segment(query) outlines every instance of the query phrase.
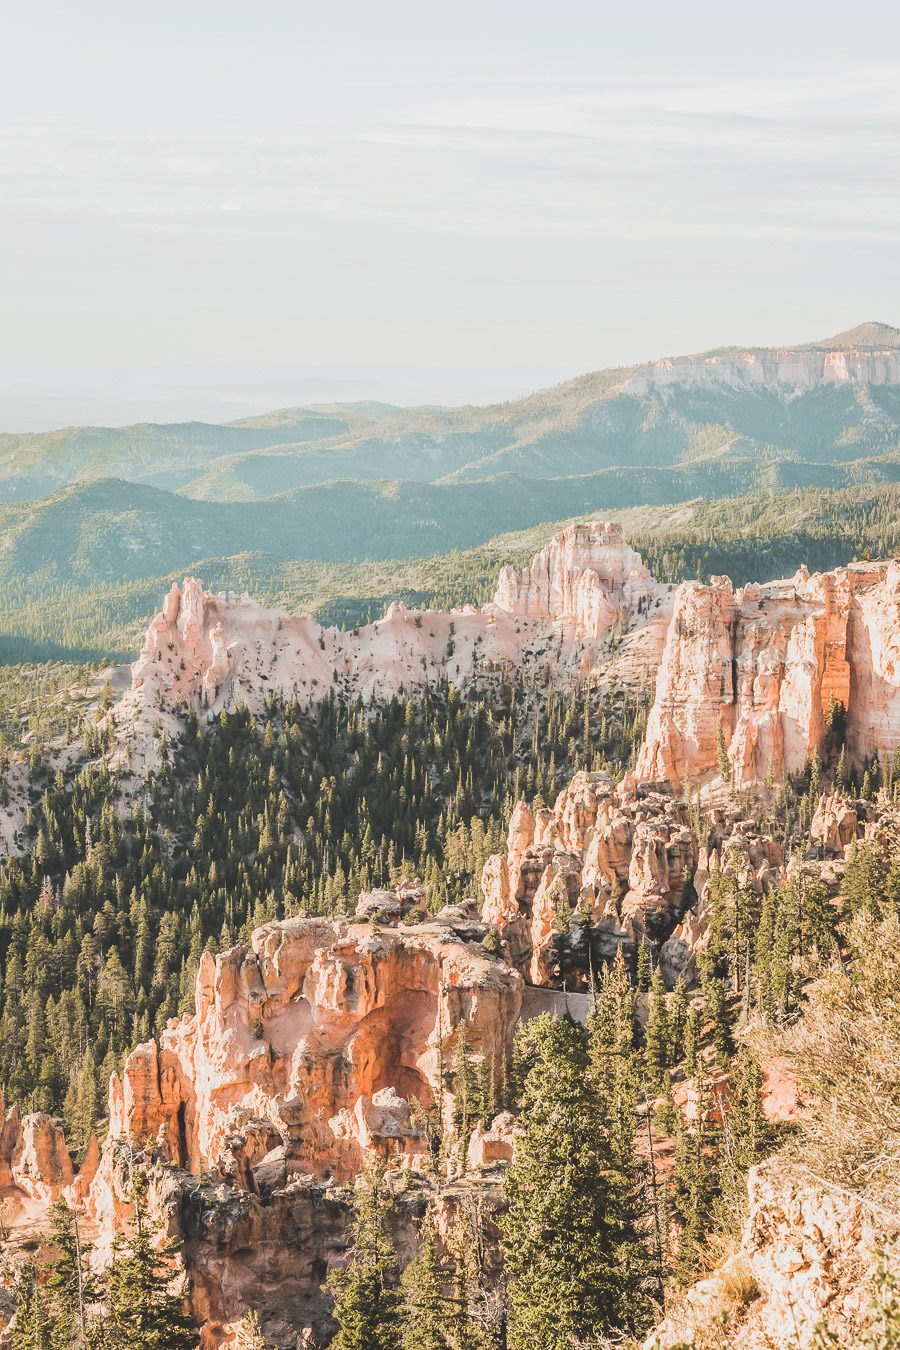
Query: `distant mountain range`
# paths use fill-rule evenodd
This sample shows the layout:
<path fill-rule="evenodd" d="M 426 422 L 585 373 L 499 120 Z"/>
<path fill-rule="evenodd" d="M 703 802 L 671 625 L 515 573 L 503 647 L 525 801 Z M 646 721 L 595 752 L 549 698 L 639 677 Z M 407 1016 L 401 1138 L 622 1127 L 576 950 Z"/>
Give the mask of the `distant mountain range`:
<path fill-rule="evenodd" d="M 882 484 L 900 484 L 900 330 L 872 322 L 819 342 L 791 348 L 734 348 L 590 374 L 518 400 L 485 407 L 401 408 L 369 403 L 292 408 L 226 425 L 202 422 L 0 435 L 0 606 L 8 633 L 10 607 L 188 572 L 202 562 L 207 578 L 238 576 L 271 594 L 273 571 L 297 562 L 337 565 L 421 558 L 477 547 L 499 534 L 580 517 L 676 503 L 706 501 L 804 489 L 847 491 L 857 506 Z"/>
<path fill-rule="evenodd" d="M 821 481 L 835 468 L 861 462 L 860 473 L 881 473 L 880 462 L 900 454 L 900 331 L 883 324 L 865 324 L 828 340 L 794 349 L 730 349 L 590 374 L 516 401 L 485 407 L 407 409 L 368 403 L 287 409 L 225 426 L 207 423 L 146 424 L 122 428 L 71 428 L 55 432 L 0 436 L 0 500 L 27 500 L 70 484 L 120 477 L 202 500 L 254 500 L 333 481 L 425 483 L 444 486 L 486 481 L 501 475 L 530 480 L 553 480 L 609 473 L 619 495 L 635 504 L 646 496 L 646 471 L 688 476 L 704 465 L 708 491 L 732 492 L 762 468 L 773 482 Z M 588 490 L 602 494 L 607 485 L 595 479 Z"/>

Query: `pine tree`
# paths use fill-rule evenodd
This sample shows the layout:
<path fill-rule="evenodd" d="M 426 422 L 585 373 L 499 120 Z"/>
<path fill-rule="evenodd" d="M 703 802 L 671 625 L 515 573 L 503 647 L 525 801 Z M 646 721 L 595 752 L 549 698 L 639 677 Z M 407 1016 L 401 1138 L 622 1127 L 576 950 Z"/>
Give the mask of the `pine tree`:
<path fill-rule="evenodd" d="M 130 1350 L 192 1350 L 199 1345 L 198 1334 L 191 1319 L 184 1313 L 184 1296 L 171 1292 L 172 1270 L 169 1263 L 178 1251 L 174 1243 L 166 1243 L 161 1247 L 154 1242 L 154 1229 L 148 1213 L 148 1181 L 145 1173 L 137 1172 L 132 1185 L 133 1233 L 129 1239 L 117 1238 L 114 1245 L 114 1256 L 106 1277 L 105 1316 L 103 1320 L 104 1343 L 115 1347 L 128 1346 Z"/>
<path fill-rule="evenodd" d="M 771 1151 L 773 1139 L 771 1127 L 762 1108 L 763 1076 L 757 1059 L 745 1045 L 738 1052 L 731 1064 L 730 1089 L 724 1110 L 719 1153 L 718 1183 L 722 1194 L 720 1204 L 725 1222 L 735 1226 L 743 1216 L 743 1204 L 746 1192 L 746 1177 L 750 1167 Z"/>
<path fill-rule="evenodd" d="M 642 938 L 639 942 L 636 961 L 636 984 L 639 991 L 645 992 L 649 989 L 652 972 L 652 965 L 649 946 Z"/>
<path fill-rule="evenodd" d="M 47 1304 L 53 1323 L 52 1342 L 53 1350 L 80 1350 L 89 1344 L 90 1325 L 87 1308 L 97 1296 L 97 1291 L 89 1273 L 86 1260 L 87 1253 L 81 1243 L 75 1215 L 62 1200 L 52 1206 L 50 1214 L 50 1233 L 54 1251 L 49 1263 L 45 1284 Z"/>
<path fill-rule="evenodd" d="M 663 1073 L 668 1065 L 671 1045 L 671 1035 L 666 1006 L 666 994 L 661 970 L 657 966 L 651 981 L 648 1005 L 648 1012 L 644 1035 L 644 1060 L 648 1086 L 654 1091 L 658 1092 L 661 1086 Z"/>
<path fill-rule="evenodd" d="M 401 1302 L 397 1287 L 397 1259 L 388 1224 L 391 1201 L 385 1182 L 385 1171 L 383 1163 L 377 1162 L 367 1167 L 357 1180 L 351 1246 L 347 1265 L 329 1276 L 328 1285 L 334 1299 L 333 1314 L 340 1329 L 331 1344 L 331 1350 L 397 1350 L 401 1325 L 400 1314 Z"/>
<path fill-rule="evenodd" d="M 706 1012 L 711 1022 L 711 1037 L 716 1050 L 719 1063 L 726 1068 L 733 1049 L 731 1033 L 731 1021 L 723 981 L 707 969 L 702 973 L 701 982 Z"/>
<path fill-rule="evenodd" d="M 500 1225 L 509 1287 L 508 1350 L 570 1350 L 571 1344 L 589 1336 L 635 1330 L 647 1311 L 639 1295 L 647 1257 L 632 1229 L 633 1214 L 629 1210 L 630 1177 L 622 1177 L 610 1156 L 612 1139 L 609 1116 L 592 1080 L 586 1033 L 574 1024 L 543 1015 L 526 1025 L 521 1034 L 528 1046 L 521 1058 L 531 1060 L 522 1091 L 521 1114 L 523 1132 L 505 1184 L 509 1208 Z"/>
<path fill-rule="evenodd" d="M 688 1006 L 684 977 L 679 975 L 668 1002 L 667 1013 L 669 1028 L 669 1047 L 668 1066 L 675 1066 L 683 1057 L 686 1026 L 688 1017 Z"/>
<path fill-rule="evenodd" d="M 731 765 L 728 755 L 723 726 L 721 722 L 717 724 L 715 745 L 716 761 L 719 774 L 723 782 L 729 782 L 731 778 Z"/>
<path fill-rule="evenodd" d="M 38 1281 L 37 1268 L 32 1264 L 20 1270 L 15 1287 L 15 1313 L 10 1342 L 11 1350 L 54 1350 L 52 1339 L 52 1325 Z"/>
<path fill-rule="evenodd" d="M 445 1292 L 447 1274 L 440 1262 L 433 1218 L 428 1212 L 420 1228 L 418 1258 L 408 1265 L 401 1278 L 402 1300 L 402 1350 L 447 1350 L 448 1344 L 447 1336 L 449 1301 Z"/>
<path fill-rule="evenodd" d="M 688 1129 L 679 1116 L 676 1121 L 673 1178 L 673 1206 L 682 1224 L 675 1270 L 680 1279 L 689 1280 L 695 1276 L 700 1252 L 710 1226 L 713 1208 L 718 1192 L 717 1180 L 718 1134 L 710 1107 L 709 1085 L 701 1074 L 696 1081 L 696 1112 L 693 1126 Z"/>

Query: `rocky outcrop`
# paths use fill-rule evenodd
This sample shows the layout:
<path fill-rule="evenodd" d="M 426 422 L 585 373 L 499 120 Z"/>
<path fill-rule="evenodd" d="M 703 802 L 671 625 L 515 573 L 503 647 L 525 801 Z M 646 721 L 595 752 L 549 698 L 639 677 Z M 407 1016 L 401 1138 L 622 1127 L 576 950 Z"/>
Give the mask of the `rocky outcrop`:
<path fill-rule="evenodd" d="M 592 669 L 613 630 L 618 639 L 631 637 L 620 665 L 652 666 L 662 649 L 671 587 L 656 584 L 615 524 L 596 523 L 567 527 L 520 573 L 503 568 L 494 600 L 480 609 L 414 612 L 395 602 L 377 622 L 346 632 L 255 604 L 249 596 L 211 595 L 193 578 L 171 588 L 160 614 L 152 621 L 132 673 L 132 689 L 121 707 L 120 724 L 139 715 L 186 708 L 218 710 L 239 703 L 260 708 L 270 690 L 307 703 L 325 696 L 332 687 L 370 697 L 386 697 L 446 680 L 462 685 L 491 679 L 503 671 L 550 664 L 561 674 L 583 674 Z"/>
<path fill-rule="evenodd" d="M 622 946 L 633 956 L 637 943 L 648 943 L 659 955 L 665 977 L 671 985 L 681 973 L 689 977 L 697 951 L 702 947 L 708 924 L 710 878 L 724 865 L 740 874 L 742 883 L 763 892 L 783 866 L 779 844 L 736 810 L 714 810 L 702 839 L 694 835 L 687 804 L 662 787 L 647 787 L 628 779 L 616 786 L 605 773 L 581 773 L 560 793 L 552 810 L 531 811 L 521 802 L 513 810 L 505 852 L 488 859 L 482 876 L 483 920 L 499 929 L 510 960 L 533 984 L 586 988 L 594 973 Z"/>
<path fill-rule="evenodd" d="M 709 585 L 692 582 L 679 587 L 656 684 L 656 693 L 637 767 L 638 778 L 696 784 L 726 772 L 738 787 L 802 771 L 814 754 L 822 752 L 837 713 L 844 722 L 850 760 L 857 765 L 874 754 L 892 755 L 900 744 L 900 563 L 853 564 L 831 573 L 810 575 L 802 568 L 791 580 L 746 586 L 735 592 L 728 578 L 714 578 Z"/>
<path fill-rule="evenodd" d="M 645 1350 L 662 1350 L 715 1344 L 740 1350 L 767 1350 L 773 1346 L 795 1346 L 800 1350 L 820 1343 L 816 1330 L 826 1324 L 839 1346 L 857 1346 L 857 1328 L 871 1300 L 871 1276 L 880 1232 L 874 1211 L 861 1200 L 777 1156 L 752 1169 L 748 1180 L 749 1212 L 740 1249 L 706 1279 L 692 1287 L 682 1305 L 663 1322 L 645 1343 Z"/>
<path fill-rule="evenodd" d="M 570 528 L 555 537 L 520 574 L 510 567 L 502 568 L 492 607 L 495 612 L 509 614 L 528 621 L 551 622 L 563 619 L 572 623 L 577 637 L 600 640 L 617 624 L 629 621 L 649 598 L 660 592 L 638 554 L 626 545 L 619 525 L 599 522 Z"/>
<path fill-rule="evenodd" d="M 0 1191 L 10 1191 L 28 1199 L 49 1202 L 56 1201 L 73 1186 L 75 1175 L 61 1126 L 45 1113 L 33 1113 L 20 1117 L 18 1110 L 13 1106 L 5 1114 L 0 1132 Z"/>
<path fill-rule="evenodd" d="M 673 587 L 656 584 L 616 524 L 596 522 L 566 528 L 519 573 L 504 567 L 492 602 L 479 609 L 413 612 L 393 603 L 376 623 L 345 632 L 257 605 L 250 598 L 208 594 L 193 578 L 173 587 L 150 628 L 132 672 L 132 687 L 114 714 L 122 733 L 159 724 L 177 735 L 173 714 L 189 709 L 207 714 L 240 704 L 259 711 L 272 691 L 308 704 L 334 690 L 370 700 L 449 681 L 461 687 L 486 687 L 510 672 L 552 671 L 557 682 L 592 676 L 603 682 L 638 687 L 657 668 L 655 697 L 637 767 L 640 780 L 698 785 L 724 772 L 739 788 L 801 771 L 834 731 L 836 712 L 853 764 L 900 748 L 900 562 L 859 564 L 812 576 L 803 568 L 790 580 L 734 588 L 727 577 Z"/>
<path fill-rule="evenodd" d="M 169 1162 L 194 1170 L 216 1167 L 258 1190 L 274 1166 L 285 1174 L 345 1180 L 355 1177 L 366 1149 L 418 1166 L 427 1147 L 416 1109 L 443 1103 L 442 1066 L 463 1023 L 471 1053 L 483 1057 L 489 1073 L 502 1080 L 521 1001 L 522 978 L 504 963 L 440 922 L 377 928 L 344 920 L 296 919 L 268 925 L 254 932 L 251 946 L 203 958 L 198 976 L 196 1013 L 131 1054 L 110 1092 L 111 1138 L 152 1143 Z"/>

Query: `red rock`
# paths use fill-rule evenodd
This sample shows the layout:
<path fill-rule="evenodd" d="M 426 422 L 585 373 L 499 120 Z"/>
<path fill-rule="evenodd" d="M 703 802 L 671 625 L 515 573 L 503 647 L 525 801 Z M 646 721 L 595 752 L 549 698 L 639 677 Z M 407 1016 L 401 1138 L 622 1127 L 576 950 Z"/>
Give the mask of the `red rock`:
<path fill-rule="evenodd" d="M 802 770 L 824 741 L 832 707 L 845 706 L 848 754 L 858 764 L 875 753 L 891 756 L 900 744 L 900 623 L 897 618 L 900 589 L 900 563 L 856 564 L 812 577 L 802 568 L 791 580 L 746 586 L 735 594 L 728 578 L 714 578 L 708 587 L 692 581 L 679 588 L 658 675 L 655 698 L 637 768 L 639 778 L 697 785 L 718 774 L 717 736 L 720 727 L 732 778 L 738 787 Z"/>
<path fill-rule="evenodd" d="M 410 1155 L 425 1149 L 408 1115 L 411 1100 L 428 1104 L 436 1097 L 441 1056 L 463 1020 L 473 1052 L 484 1054 L 500 1082 L 521 1000 L 521 979 L 503 963 L 432 924 L 374 929 L 341 921 L 295 919 L 268 925 L 254 933 L 251 949 L 235 948 L 214 959 L 205 955 L 198 974 L 197 1012 L 128 1056 L 121 1085 L 114 1081 L 110 1103 L 110 1131 L 112 1138 L 154 1141 L 165 1157 L 194 1169 L 219 1164 L 234 1134 L 243 1135 L 249 1118 L 282 1142 L 289 1165 L 313 1175 L 354 1176 L 364 1150 L 388 1138 L 400 1140 Z"/>

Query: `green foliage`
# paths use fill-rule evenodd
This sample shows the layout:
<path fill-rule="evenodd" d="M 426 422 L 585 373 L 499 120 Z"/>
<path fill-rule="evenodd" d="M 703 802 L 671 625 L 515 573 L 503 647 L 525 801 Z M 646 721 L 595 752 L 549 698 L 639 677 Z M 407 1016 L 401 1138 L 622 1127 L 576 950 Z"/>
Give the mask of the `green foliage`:
<path fill-rule="evenodd" d="M 113 1260 L 106 1274 L 100 1348 L 129 1346 L 129 1350 L 195 1350 L 199 1345 L 199 1334 L 192 1319 L 184 1311 L 184 1294 L 171 1290 L 173 1274 L 171 1264 L 179 1249 L 171 1242 L 160 1243 L 148 1216 L 146 1176 L 140 1172 L 135 1175 L 132 1189 L 133 1231 L 130 1237 L 117 1236 L 114 1245 Z"/>
<path fill-rule="evenodd" d="M 389 1225 L 392 1200 L 386 1183 L 383 1165 L 376 1163 L 369 1166 L 357 1180 L 351 1243 L 347 1264 L 330 1275 L 328 1285 L 334 1300 L 333 1314 L 340 1329 L 331 1343 L 331 1350 L 397 1350 L 401 1332 L 401 1298 L 397 1287 L 398 1275 L 397 1260 Z"/>
<path fill-rule="evenodd" d="M 90 1271 L 88 1260 L 89 1252 L 81 1243 L 77 1217 L 64 1201 L 60 1201 L 52 1206 L 50 1213 L 50 1233 L 53 1249 L 44 1284 L 45 1298 L 52 1322 L 51 1350 L 83 1350 L 96 1342 L 96 1327 L 91 1307 L 99 1297 L 97 1283 Z"/>
<path fill-rule="evenodd" d="M 658 1092 L 661 1086 L 663 1075 L 671 1060 L 672 1046 L 672 1033 L 666 1007 L 666 995 L 661 970 L 657 967 L 651 979 L 647 1019 L 644 1035 L 644 1062 L 648 1085 Z"/>
<path fill-rule="evenodd" d="M 789 1017 L 799 1007 L 805 976 L 805 959 L 813 955 L 824 960 L 834 951 L 837 939 L 837 914 L 830 900 L 827 888 L 814 870 L 797 865 L 790 869 L 783 887 L 770 889 L 763 901 L 755 943 L 755 973 L 757 1005 L 770 1021 Z"/>
<path fill-rule="evenodd" d="M 15 1288 L 16 1313 L 11 1338 L 11 1350 L 54 1350 L 52 1338 L 52 1325 L 42 1291 L 39 1286 L 36 1267 L 32 1264 L 24 1267 L 19 1273 Z"/>
<path fill-rule="evenodd" d="M 746 858 L 740 850 L 734 849 L 723 858 L 721 867 L 710 880 L 710 935 L 708 949 L 710 958 L 728 979 L 734 992 L 739 994 L 748 982 L 751 956 L 759 922 L 760 898 L 751 878 L 743 873 L 747 865 Z"/>
<path fill-rule="evenodd" d="M 502 1222 L 503 1247 L 509 1286 L 509 1350 L 564 1350 L 590 1335 L 638 1330 L 648 1317 L 647 1273 L 651 1255 L 637 1229 L 639 1203 L 635 1195 L 630 1142 L 627 1172 L 617 1144 L 616 1091 L 604 1091 L 591 1073 L 588 1039 L 582 1029 L 544 1014 L 522 1028 L 521 1059 L 529 1063 L 522 1090 L 521 1115 L 524 1129 L 505 1185 L 510 1207 Z"/>
<path fill-rule="evenodd" d="M 445 1333 L 448 1325 L 448 1306 L 451 1301 L 446 1292 L 449 1273 L 443 1266 L 439 1256 L 433 1218 L 428 1213 L 420 1229 L 417 1258 L 406 1267 L 401 1280 L 402 1296 L 402 1350 L 446 1350 L 448 1343 Z"/>

